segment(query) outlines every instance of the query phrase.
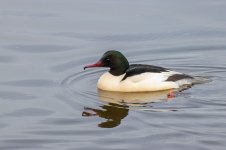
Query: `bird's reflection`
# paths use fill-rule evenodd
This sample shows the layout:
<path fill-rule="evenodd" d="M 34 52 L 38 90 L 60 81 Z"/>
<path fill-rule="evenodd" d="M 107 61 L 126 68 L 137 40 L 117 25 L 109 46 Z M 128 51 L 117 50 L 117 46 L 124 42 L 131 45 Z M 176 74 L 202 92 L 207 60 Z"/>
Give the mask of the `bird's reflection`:
<path fill-rule="evenodd" d="M 106 121 L 99 123 L 98 126 L 102 128 L 112 128 L 117 126 L 120 125 L 121 121 L 129 114 L 129 107 L 140 106 L 144 106 L 147 104 L 154 102 L 168 101 L 173 99 L 175 94 L 171 92 L 173 91 L 165 90 L 167 91 L 149 92 L 130 93 L 116 92 L 112 92 L 100 90 L 98 90 L 98 93 L 100 100 L 104 102 L 104 105 L 100 106 L 100 109 L 94 108 L 85 107 L 82 116 L 87 117 L 95 116 L 100 117 L 106 119 Z"/>
<path fill-rule="evenodd" d="M 120 104 L 109 103 L 109 105 L 105 105 L 101 106 L 102 109 L 87 108 L 84 108 L 83 116 L 97 116 L 108 120 L 104 121 L 106 122 L 101 122 L 101 123 L 97 125 L 102 128 L 112 128 L 118 126 L 121 122 L 121 120 L 127 116 L 129 111 L 128 106 L 118 105 Z"/>

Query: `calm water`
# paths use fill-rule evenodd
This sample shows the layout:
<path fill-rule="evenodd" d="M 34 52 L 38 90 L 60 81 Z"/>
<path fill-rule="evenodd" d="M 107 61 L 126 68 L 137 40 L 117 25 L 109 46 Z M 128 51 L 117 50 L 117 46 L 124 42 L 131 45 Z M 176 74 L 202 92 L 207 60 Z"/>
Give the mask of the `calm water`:
<path fill-rule="evenodd" d="M 1 72 L 0 79 L 0 150 L 18 149 L 75 150 L 79 149 L 88 150 L 124 149 L 133 150 L 141 149 L 204 150 L 224 150 L 226 145 L 226 65 L 226 0 L 173 0 L 169 1 L 149 0 L 132 1 L 128 0 L 117 1 L 113 0 L 75 0 L 53 0 L 9 0 L 0 2 L 0 68 Z M 99 77 L 107 69 L 92 69 L 83 71 L 84 65 L 96 62 L 105 51 L 111 49 L 117 49 L 126 55 L 131 63 L 140 63 L 158 65 L 169 68 L 195 76 L 203 76 L 209 78 L 213 82 L 197 85 L 185 91 L 176 94 L 176 98 L 167 98 L 167 93 L 161 92 L 133 94 L 110 93 L 97 90 L 96 84 Z"/>

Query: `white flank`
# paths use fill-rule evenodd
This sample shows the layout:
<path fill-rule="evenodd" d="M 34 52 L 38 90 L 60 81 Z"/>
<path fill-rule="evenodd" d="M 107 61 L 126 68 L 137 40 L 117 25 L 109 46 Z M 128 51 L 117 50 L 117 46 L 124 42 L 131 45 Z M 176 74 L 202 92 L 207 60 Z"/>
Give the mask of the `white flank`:
<path fill-rule="evenodd" d="M 100 78 L 97 85 L 99 89 L 109 91 L 128 92 L 136 92 L 153 91 L 157 91 L 171 89 L 179 88 L 181 86 L 185 84 L 191 84 L 191 81 L 184 79 L 175 82 L 169 81 L 165 81 L 168 77 L 173 75 L 174 74 L 182 74 L 177 72 L 171 71 L 167 72 L 157 73 L 149 73 L 149 72 L 136 75 L 129 77 L 128 76 L 125 80 L 121 81 L 123 78 L 125 74 L 118 76 L 114 76 L 108 72 L 103 74 Z"/>

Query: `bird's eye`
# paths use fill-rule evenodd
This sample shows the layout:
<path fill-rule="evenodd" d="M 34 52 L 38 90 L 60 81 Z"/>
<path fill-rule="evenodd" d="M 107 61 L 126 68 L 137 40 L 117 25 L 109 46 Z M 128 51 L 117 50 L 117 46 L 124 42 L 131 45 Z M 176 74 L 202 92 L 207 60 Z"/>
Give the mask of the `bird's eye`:
<path fill-rule="evenodd" d="M 110 62 L 110 59 L 108 58 L 105 59 L 106 62 Z"/>
<path fill-rule="evenodd" d="M 107 65 L 111 65 L 109 64 L 111 63 L 109 58 L 106 58 L 105 60 L 105 64 Z"/>

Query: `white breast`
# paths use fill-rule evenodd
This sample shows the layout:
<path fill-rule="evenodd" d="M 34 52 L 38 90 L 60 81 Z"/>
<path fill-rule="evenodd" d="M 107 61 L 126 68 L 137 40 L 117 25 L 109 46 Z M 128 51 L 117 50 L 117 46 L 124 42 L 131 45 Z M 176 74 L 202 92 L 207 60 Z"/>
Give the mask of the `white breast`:
<path fill-rule="evenodd" d="M 128 92 L 136 92 L 153 91 L 157 91 L 170 89 L 179 88 L 180 84 L 182 84 L 183 83 L 177 84 L 180 82 L 164 81 L 170 76 L 174 74 L 182 74 L 177 72 L 171 71 L 168 72 L 156 73 L 149 73 L 149 72 L 136 75 L 129 77 L 122 81 L 123 78 L 125 74 L 118 76 L 114 76 L 108 72 L 103 74 L 100 78 L 97 85 L 99 89 L 109 91 Z"/>

